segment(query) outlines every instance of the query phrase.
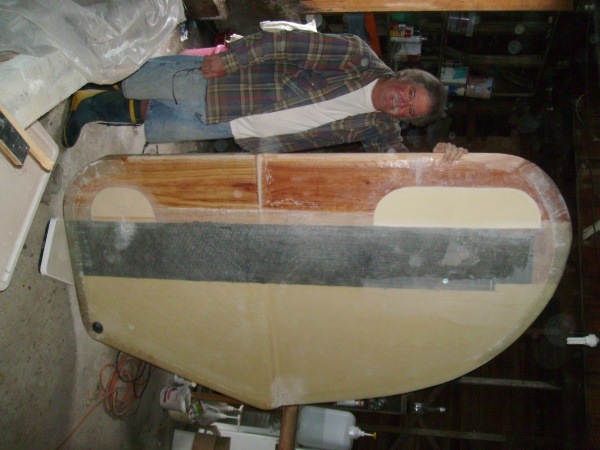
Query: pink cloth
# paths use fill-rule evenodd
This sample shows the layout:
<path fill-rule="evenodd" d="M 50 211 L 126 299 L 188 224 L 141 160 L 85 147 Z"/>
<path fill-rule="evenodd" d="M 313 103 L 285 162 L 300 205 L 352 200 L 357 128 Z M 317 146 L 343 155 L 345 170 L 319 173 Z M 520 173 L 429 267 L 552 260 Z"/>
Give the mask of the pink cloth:
<path fill-rule="evenodd" d="M 180 54 L 185 55 L 200 56 L 204 56 L 211 55 L 227 51 L 227 46 L 220 44 L 215 47 L 211 47 L 195 49 L 187 49 L 180 52 Z"/>

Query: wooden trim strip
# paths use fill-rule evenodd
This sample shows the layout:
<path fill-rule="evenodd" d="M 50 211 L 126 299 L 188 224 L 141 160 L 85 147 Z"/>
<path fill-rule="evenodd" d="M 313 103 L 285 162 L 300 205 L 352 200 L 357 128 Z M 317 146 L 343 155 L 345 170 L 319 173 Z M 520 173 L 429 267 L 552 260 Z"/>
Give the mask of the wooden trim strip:
<path fill-rule="evenodd" d="M 301 0 L 301 7 L 305 12 L 324 13 L 362 12 L 435 11 L 573 11 L 574 5 L 572 0 L 500 0 L 492 2 L 485 0 L 472 0 L 468 1 L 452 0 L 427 1 L 401 0 L 382 2 L 378 0 Z"/>

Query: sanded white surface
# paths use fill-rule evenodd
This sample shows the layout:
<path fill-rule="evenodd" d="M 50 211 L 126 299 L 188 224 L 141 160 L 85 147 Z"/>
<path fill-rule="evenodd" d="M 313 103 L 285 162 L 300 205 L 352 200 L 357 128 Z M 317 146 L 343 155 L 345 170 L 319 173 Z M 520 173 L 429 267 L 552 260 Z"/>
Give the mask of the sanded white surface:
<path fill-rule="evenodd" d="M 142 193 L 134 189 L 123 187 L 111 187 L 103 190 L 94 198 L 91 208 L 91 216 L 93 220 L 123 220 L 152 221 L 156 220 L 152 205 Z"/>
<path fill-rule="evenodd" d="M 40 200 L 51 173 L 46 171 L 29 155 L 21 168 L 16 168 L 4 157 L 0 157 L 0 209 L 2 213 L 0 221 L 0 290 L 5 290 L 8 286 Z M 44 137 L 41 147 L 49 158 L 55 161 L 58 155 L 58 147 L 47 134 L 39 122 L 35 122 L 27 131 L 35 138 Z"/>
<path fill-rule="evenodd" d="M 541 227 L 541 213 L 535 201 L 523 191 L 511 188 L 475 188 L 434 186 L 432 187 L 410 187 L 394 190 L 381 199 L 374 212 L 374 224 L 378 226 L 409 227 L 446 227 L 467 228 L 536 229 Z"/>
<path fill-rule="evenodd" d="M 416 390 L 442 383 L 474 369 L 498 354 L 518 337 L 542 310 L 555 288 L 557 280 L 540 284 L 499 285 L 492 291 L 396 289 L 226 283 L 88 276 L 83 278 L 87 298 L 95 300 L 88 305 L 90 315 L 104 326 L 104 333 L 95 336 L 100 341 L 129 353 L 136 352 L 139 357 L 155 365 L 166 365 L 171 371 L 262 409 L 268 409 L 287 404 L 306 404 L 350 398 L 371 398 Z"/>

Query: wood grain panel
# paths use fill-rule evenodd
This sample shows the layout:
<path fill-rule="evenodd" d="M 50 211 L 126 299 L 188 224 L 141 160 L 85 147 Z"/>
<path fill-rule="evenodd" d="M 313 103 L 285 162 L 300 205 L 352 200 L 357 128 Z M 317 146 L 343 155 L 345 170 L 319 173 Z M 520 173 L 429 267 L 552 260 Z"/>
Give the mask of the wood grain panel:
<path fill-rule="evenodd" d="M 552 11 L 573 11 L 573 0 L 503 0 L 492 2 L 485 0 L 471 0 L 467 1 L 451 0 L 432 1 L 398 0 L 383 2 L 376 0 L 301 0 L 301 7 L 307 12 L 382 12 L 413 11 L 537 11 L 547 10 Z"/>
<path fill-rule="evenodd" d="M 108 157 L 91 164 L 83 169 L 71 184 L 65 195 L 65 214 L 67 219 L 90 220 L 90 204 L 99 192 L 107 188 L 128 187 L 142 193 L 152 206 L 156 220 L 178 222 L 200 220 L 217 222 L 298 224 L 302 223 L 338 225 L 371 225 L 373 212 L 380 200 L 391 191 L 405 187 L 421 186 L 514 188 L 525 192 L 537 203 L 543 220 L 568 222 L 569 218 L 557 189 L 537 166 L 518 157 L 496 154 L 471 154 L 452 164 L 442 162 L 440 154 L 339 154 L 245 155 L 142 156 Z M 555 215 L 558 210 L 564 217 Z"/>
<path fill-rule="evenodd" d="M 413 186 L 478 187 L 506 187 L 522 190 L 535 200 L 540 208 L 543 220 L 547 220 L 550 215 L 548 199 L 556 198 L 558 192 L 554 186 L 544 183 L 547 190 L 542 193 L 533 188 L 533 178 L 545 175 L 533 164 L 520 158 L 496 154 L 472 154 L 453 164 L 442 163 L 441 155 L 429 154 L 374 155 L 362 154 L 330 155 L 273 155 L 259 157 L 259 174 L 261 178 L 260 204 L 262 209 L 297 211 L 301 210 L 318 211 L 372 213 L 382 197 L 395 189 Z M 568 216 L 558 220 L 568 220 Z"/>
<path fill-rule="evenodd" d="M 151 204 L 157 221 L 231 221 L 235 223 L 297 223 L 363 225 L 372 224 L 372 215 L 379 201 L 389 192 L 404 187 L 420 186 L 513 188 L 525 192 L 537 203 L 543 220 L 568 222 L 569 218 L 557 189 L 537 166 L 521 158 L 497 154 L 471 154 L 452 164 L 444 163 L 440 154 L 334 154 L 252 155 L 133 156 L 104 158 L 84 168 L 72 183 L 65 195 L 65 215 L 70 219 L 89 220 L 92 201 L 101 190 L 111 187 L 129 187 L 142 193 Z"/>
<path fill-rule="evenodd" d="M 149 156 L 115 156 L 102 159 L 85 167 L 72 182 L 65 195 L 65 215 L 74 214 L 76 210 L 79 217 L 89 218 L 89 207 L 94 197 L 102 190 L 108 187 L 131 187 L 143 193 L 153 206 L 158 220 L 165 211 L 171 208 L 214 208 L 246 210 L 257 209 L 257 193 L 255 159 L 252 155 L 226 156 L 221 155 L 171 156 Z"/>

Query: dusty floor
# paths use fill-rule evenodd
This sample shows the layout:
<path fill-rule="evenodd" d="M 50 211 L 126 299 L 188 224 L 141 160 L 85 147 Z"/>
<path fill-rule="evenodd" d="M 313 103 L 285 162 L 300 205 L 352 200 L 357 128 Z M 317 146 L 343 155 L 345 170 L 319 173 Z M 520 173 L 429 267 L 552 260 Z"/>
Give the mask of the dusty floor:
<path fill-rule="evenodd" d="M 62 216 L 62 202 L 65 189 L 72 178 L 83 166 L 109 154 L 138 154 L 143 151 L 145 140 L 142 127 L 110 127 L 91 123 L 85 127 L 76 146 L 67 150 L 59 144 L 59 156 L 39 206 L 8 288 L 0 294 L 0 418 L 0 449 L 34 449 L 57 448 L 82 419 L 83 423 L 61 448 L 70 449 L 159 449 L 171 447 L 173 426 L 166 412 L 159 407 L 158 397 L 160 390 L 172 381 L 172 374 L 154 368 L 149 384 L 140 401 L 139 411 L 128 419 L 114 418 L 106 412 L 101 404 L 92 411 L 103 395 L 99 382 L 100 372 L 105 364 L 115 362 L 116 351 L 93 340 L 82 327 L 75 287 L 39 274 L 39 263 L 46 227 L 50 219 Z M 154 55 L 177 54 L 182 48 L 211 46 L 214 33 L 229 29 L 243 35 L 258 31 L 260 20 L 299 20 L 295 1 L 257 1 L 250 13 L 246 2 L 241 0 L 228 1 L 231 19 L 202 25 L 212 27 L 190 35 L 189 41 L 181 42 L 181 29 L 177 28 Z M 66 100 L 39 120 L 55 141 L 59 143 L 67 105 Z M 145 152 L 162 154 L 212 151 L 213 144 L 197 142 L 174 145 L 150 146 Z"/>
<path fill-rule="evenodd" d="M 145 141 L 143 128 L 118 127 L 90 124 L 85 127 L 76 146 L 66 150 L 59 145 L 59 156 L 34 219 L 9 286 L 0 295 L 0 413 L 0 449 L 33 449 L 56 448 L 103 395 L 99 385 L 100 371 L 104 365 L 115 361 L 116 351 L 91 339 L 83 328 L 74 287 L 40 274 L 39 262 L 46 226 L 51 218 L 62 217 L 63 192 L 74 174 L 87 164 L 109 154 L 141 154 Z M 154 369 L 136 415 L 127 419 L 113 418 L 99 406 L 93 411 L 78 430 L 62 447 L 66 449 L 147 449 L 170 448 L 173 427 L 166 412 L 159 407 L 158 395 L 163 386 L 171 382 L 171 374 Z M 55 141 L 59 142 L 67 106 L 66 100 L 39 120 Z M 209 147 L 200 143 L 147 147 L 147 152 L 174 153 L 201 151 Z M 156 54 L 176 54 L 185 44 L 180 41 L 180 30 L 176 30 Z"/>

